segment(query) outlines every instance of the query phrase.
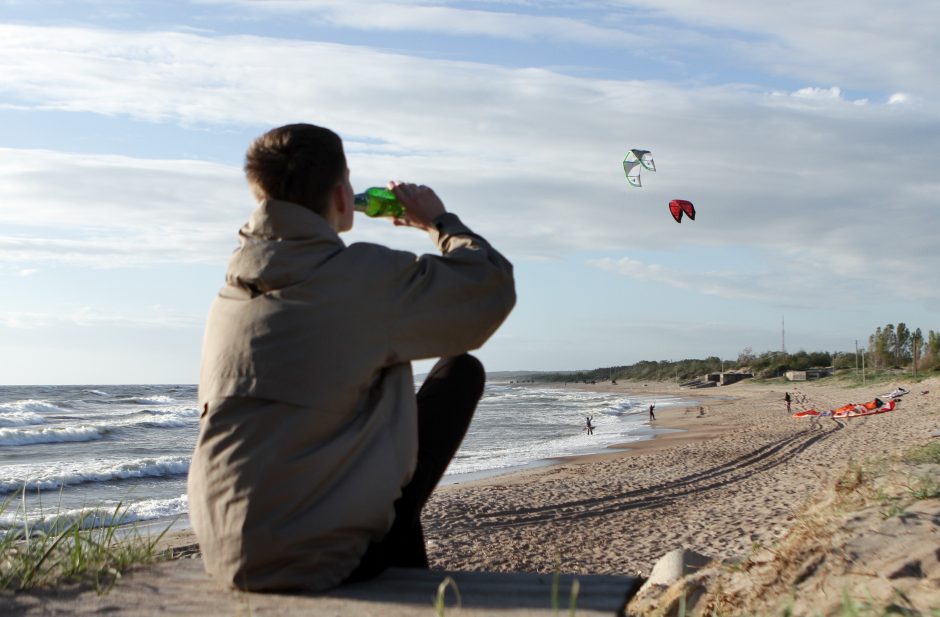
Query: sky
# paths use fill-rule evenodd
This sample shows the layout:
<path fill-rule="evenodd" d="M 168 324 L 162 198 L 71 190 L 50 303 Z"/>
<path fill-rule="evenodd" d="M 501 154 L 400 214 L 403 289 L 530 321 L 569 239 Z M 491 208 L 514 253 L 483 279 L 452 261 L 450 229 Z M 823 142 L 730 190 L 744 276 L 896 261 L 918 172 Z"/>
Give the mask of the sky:
<path fill-rule="evenodd" d="M 255 206 L 241 171 L 248 143 L 270 128 L 299 121 L 328 126 L 343 137 L 355 190 L 399 180 L 430 185 L 462 220 L 513 261 L 518 298 L 515 311 L 477 354 L 489 370 L 568 370 L 712 356 L 734 360 L 743 350 L 850 351 L 887 322 L 940 331 L 940 176 L 936 167 L 940 145 L 940 2 L 912 0 L 897 8 L 873 0 L 755 3 L 750 0 L 566 1 L 134 0 L 0 0 L 0 384 L 196 383 L 204 321 L 242 226 Z M 435 251 L 425 233 L 362 217 L 344 240 L 375 242 L 418 253 Z M 621 160 L 632 147 L 652 151 L 657 172 L 644 172 L 640 189 L 626 183 Z M 693 201 L 697 219 L 676 224 L 667 210 L 671 198 Z"/>

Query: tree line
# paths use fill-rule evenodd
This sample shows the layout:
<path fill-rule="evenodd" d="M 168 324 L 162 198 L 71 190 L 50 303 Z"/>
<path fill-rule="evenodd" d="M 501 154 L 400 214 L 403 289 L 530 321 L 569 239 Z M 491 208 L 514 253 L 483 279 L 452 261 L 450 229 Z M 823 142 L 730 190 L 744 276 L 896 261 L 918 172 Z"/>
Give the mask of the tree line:
<path fill-rule="evenodd" d="M 867 358 L 871 366 L 878 368 L 897 368 L 915 366 L 919 370 L 932 370 L 940 367 L 940 333 L 930 330 L 925 337 L 919 327 L 912 331 L 903 321 L 896 324 L 887 324 L 883 327 L 878 327 L 873 334 L 869 336 Z"/>
<path fill-rule="evenodd" d="M 880 327 L 870 336 L 868 349 L 846 352 L 768 351 L 756 355 L 750 347 L 745 348 L 735 360 L 723 360 L 714 355 L 703 359 L 687 359 L 676 361 L 643 361 L 630 365 L 605 367 L 568 372 L 550 372 L 530 376 L 533 380 L 555 382 L 597 382 L 621 379 L 635 381 L 688 381 L 701 378 L 704 374 L 724 371 L 748 371 L 758 378 L 778 377 L 791 370 L 801 371 L 816 368 L 854 369 L 864 363 L 866 367 L 908 369 L 915 366 L 919 374 L 940 371 L 940 333 L 930 330 L 925 337 L 920 328 L 911 331 L 903 322 Z"/>

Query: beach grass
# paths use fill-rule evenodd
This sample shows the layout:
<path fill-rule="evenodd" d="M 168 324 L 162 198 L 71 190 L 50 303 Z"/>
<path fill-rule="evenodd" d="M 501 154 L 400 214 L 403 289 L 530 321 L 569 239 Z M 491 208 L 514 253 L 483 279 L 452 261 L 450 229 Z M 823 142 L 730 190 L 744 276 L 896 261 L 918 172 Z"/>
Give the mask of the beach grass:
<path fill-rule="evenodd" d="M 123 572 L 134 566 L 153 562 L 161 556 L 156 546 L 171 525 L 155 536 L 139 534 L 134 526 L 123 525 L 127 510 L 122 501 L 103 515 L 101 509 L 90 508 L 72 516 L 52 516 L 45 522 L 31 526 L 26 515 L 25 488 L 22 494 L 23 507 L 16 510 L 6 530 L 0 532 L 0 591 L 21 591 L 70 583 L 89 583 L 99 594 L 108 592 Z M 0 503 L 0 516 L 4 516 L 18 500 L 8 498 Z"/>
<path fill-rule="evenodd" d="M 825 558 L 832 549 L 834 534 L 844 523 L 873 504 L 881 505 L 881 515 L 884 519 L 904 515 L 916 501 L 940 498 L 940 474 L 935 467 L 923 471 L 910 465 L 940 465 L 940 441 L 912 448 L 897 457 L 869 460 L 864 463 L 852 462 L 834 481 L 834 499 L 812 514 L 801 517 L 788 538 L 774 548 L 774 567 L 781 572 L 789 572 L 793 586 L 788 593 L 794 594 L 802 576 L 811 576 L 824 565 Z M 911 617 L 940 617 L 940 607 L 919 607 L 897 586 L 891 599 L 866 597 L 863 585 L 850 585 L 843 579 L 839 606 L 834 613 L 840 617 L 885 617 L 889 615 L 903 615 Z M 743 614 L 726 601 L 718 603 L 721 608 L 713 611 L 714 615 Z M 729 571 L 738 573 L 749 568 L 748 563 L 729 566 Z M 791 606 L 783 606 L 777 614 L 787 617 L 794 614 Z"/>
<path fill-rule="evenodd" d="M 452 577 L 446 576 L 438 586 L 434 603 L 435 614 L 439 617 L 445 617 L 446 599 L 446 593 L 448 588 L 452 587 L 456 598 L 456 606 L 459 608 L 461 604 L 461 599 L 458 586 Z"/>
<path fill-rule="evenodd" d="M 446 609 L 446 596 L 448 588 L 452 588 L 456 598 L 456 609 L 461 607 L 461 598 L 458 586 L 453 577 L 447 576 L 438 585 L 434 602 L 434 609 L 437 617 L 445 617 Z M 558 615 L 560 591 L 560 573 L 557 569 L 553 575 L 550 595 L 552 610 L 552 615 Z M 580 583 L 579 579 L 574 579 L 571 585 L 568 610 L 569 617 L 575 617 L 577 609 L 577 601 L 580 591 Z"/>
<path fill-rule="evenodd" d="M 905 454 L 904 459 L 909 462 L 921 464 L 940 464 L 940 441 L 937 441 L 912 449 Z"/>

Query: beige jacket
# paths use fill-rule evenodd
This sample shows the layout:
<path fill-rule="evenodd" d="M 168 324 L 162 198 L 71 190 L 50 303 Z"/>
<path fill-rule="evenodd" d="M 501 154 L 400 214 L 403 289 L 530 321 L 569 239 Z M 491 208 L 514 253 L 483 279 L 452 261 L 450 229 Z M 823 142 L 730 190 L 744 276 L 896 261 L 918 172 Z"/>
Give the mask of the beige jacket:
<path fill-rule="evenodd" d="M 268 200 L 257 209 L 240 232 L 240 246 L 231 258 L 225 284 L 211 308 L 205 333 L 199 390 L 200 432 L 189 473 L 188 494 L 191 523 L 199 539 L 207 571 L 224 584 L 245 589 L 326 589 L 339 583 L 354 569 L 370 541 L 382 539 L 394 517 L 393 504 L 415 469 L 417 446 L 416 402 L 410 360 L 455 355 L 481 346 L 507 316 L 516 301 L 511 264 L 451 214 L 438 217 L 434 238 L 444 256 L 416 255 L 366 243 L 346 245 L 323 218 L 295 204 Z"/>

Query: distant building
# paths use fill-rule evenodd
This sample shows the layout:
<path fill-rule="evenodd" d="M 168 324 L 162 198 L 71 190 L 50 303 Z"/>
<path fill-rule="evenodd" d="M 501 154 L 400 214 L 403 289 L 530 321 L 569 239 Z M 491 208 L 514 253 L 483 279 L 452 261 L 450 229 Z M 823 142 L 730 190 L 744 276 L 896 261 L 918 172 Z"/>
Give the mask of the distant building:
<path fill-rule="evenodd" d="M 730 385 L 739 381 L 753 377 L 753 373 L 737 372 L 726 372 L 722 373 L 707 373 L 700 379 L 687 382 L 680 384 L 681 387 L 699 388 Z"/>
<path fill-rule="evenodd" d="M 790 381 L 804 381 L 818 379 L 829 375 L 833 372 L 831 368 L 821 368 L 817 369 L 809 369 L 802 371 L 787 371 L 785 374 L 786 379 Z"/>

